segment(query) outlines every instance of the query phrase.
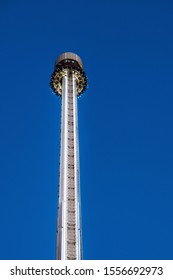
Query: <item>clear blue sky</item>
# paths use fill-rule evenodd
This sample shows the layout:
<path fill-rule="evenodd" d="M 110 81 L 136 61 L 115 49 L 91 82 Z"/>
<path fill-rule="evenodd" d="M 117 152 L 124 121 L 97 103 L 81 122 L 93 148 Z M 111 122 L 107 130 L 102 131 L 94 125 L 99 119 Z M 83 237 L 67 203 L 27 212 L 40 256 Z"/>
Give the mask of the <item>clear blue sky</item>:
<path fill-rule="evenodd" d="M 0 231 L 0 259 L 55 259 L 55 243 L 57 208 L 57 195 L 59 160 L 60 118 L 60 110 L 61 100 L 52 94 L 48 84 L 53 70 L 55 60 L 62 52 L 69 51 L 75 52 L 81 56 L 89 81 L 89 86 L 85 94 L 78 100 L 79 110 L 79 122 L 83 239 L 83 259 L 173 259 L 173 49 L 173 3 L 169 0 L 147 0 L 143 1 L 115 0 L 71 1 L 5 0 L 0 3 L 0 28 L 1 32 L 0 61 L 1 76 L 0 81 L 1 98 L 0 105 Z"/>

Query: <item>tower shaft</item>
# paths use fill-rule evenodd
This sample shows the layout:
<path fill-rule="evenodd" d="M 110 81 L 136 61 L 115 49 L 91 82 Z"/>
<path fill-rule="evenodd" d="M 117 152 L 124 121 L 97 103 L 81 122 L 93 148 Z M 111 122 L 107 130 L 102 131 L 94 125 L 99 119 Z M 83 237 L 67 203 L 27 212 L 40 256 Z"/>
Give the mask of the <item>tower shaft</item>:
<path fill-rule="evenodd" d="M 63 260 L 73 260 L 82 258 L 81 247 L 81 232 L 80 209 L 80 200 L 79 169 L 79 159 L 78 136 L 77 102 L 76 81 L 76 77 L 73 70 L 67 69 L 64 72 L 62 80 L 62 93 L 61 122 L 60 166 L 59 187 L 59 205 L 57 229 L 57 241 L 56 258 Z"/>

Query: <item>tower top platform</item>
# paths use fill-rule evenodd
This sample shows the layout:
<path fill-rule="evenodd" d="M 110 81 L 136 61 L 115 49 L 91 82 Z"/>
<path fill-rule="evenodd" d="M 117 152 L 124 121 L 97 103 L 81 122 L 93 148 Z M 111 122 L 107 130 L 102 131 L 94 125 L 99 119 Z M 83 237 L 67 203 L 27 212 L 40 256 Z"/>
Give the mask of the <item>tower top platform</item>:
<path fill-rule="evenodd" d="M 82 61 L 81 59 L 77 54 L 70 52 L 66 52 L 62 54 L 61 54 L 58 58 L 55 63 L 55 66 L 60 62 L 64 60 L 73 60 L 77 62 L 78 62 L 78 63 L 82 69 L 83 67 Z"/>
<path fill-rule="evenodd" d="M 83 66 L 81 58 L 76 54 L 71 52 L 65 52 L 59 56 L 55 63 L 54 71 L 51 77 L 50 85 L 53 91 L 58 95 L 62 95 L 63 89 L 63 80 L 65 76 L 67 76 L 72 75 L 75 79 L 75 89 L 78 97 L 79 96 L 85 91 L 85 90 L 87 86 L 87 78 L 85 73 L 83 69 Z"/>

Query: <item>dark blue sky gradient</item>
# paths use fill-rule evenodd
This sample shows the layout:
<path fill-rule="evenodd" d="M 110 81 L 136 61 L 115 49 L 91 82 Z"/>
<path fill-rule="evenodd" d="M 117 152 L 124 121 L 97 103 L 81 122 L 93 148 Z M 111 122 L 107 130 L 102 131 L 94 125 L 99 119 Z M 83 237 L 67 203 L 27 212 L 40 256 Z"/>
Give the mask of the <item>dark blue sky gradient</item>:
<path fill-rule="evenodd" d="M 57 193 L 59 162 L 60 116 L 61 99 L 51 94 L 49 83 L 55 60 L 62 52 L 69 51 L 75 52 L 81 56 L 89 81 L 89 86 L 85 94 L 78 100 L 79 110 L 79 126 L 80 148 L 82 215 L 83 229 L 83 259 L 173 259 L 173 108 L 173 2 L 168 0 L 157 1 L 151 0 L 140 1 L 118 0 L 71 1 L 5 0 L 0 3 L 0 23 L 1 37 L 0 66 L 1 72 L 0 87 L 1 91 L 0 114 L 0 149 L 1 159 L 0 172 L 0 259 L 55 259 L 55 243 L 57 208 Z"/>

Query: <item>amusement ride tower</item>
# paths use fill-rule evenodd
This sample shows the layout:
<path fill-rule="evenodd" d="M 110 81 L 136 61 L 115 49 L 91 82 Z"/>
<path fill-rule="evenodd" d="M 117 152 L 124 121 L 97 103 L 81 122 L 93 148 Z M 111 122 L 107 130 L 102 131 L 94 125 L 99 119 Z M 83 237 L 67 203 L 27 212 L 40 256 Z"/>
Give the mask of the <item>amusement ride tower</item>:
<path fill-rule="evenodd" d="M 87 84 L 87 80 L 80 57 L 74 53 L 66 52 L 59 57 L 55 63 L 55 68 L 51 78 L 50 84 L 53 91 L 62 98 L 61 117 L 61 132 L 60 155 L 60 164 L 59 187 L 58 217 L 57 230 L 56 259 L 65 260 L 78 260 L 82 259 L 81 223 L 80 206 L 80 189 L 79 166 L 78 120 L 77 105 L 77 97 L 81 95 L 85 91 Z"/>

